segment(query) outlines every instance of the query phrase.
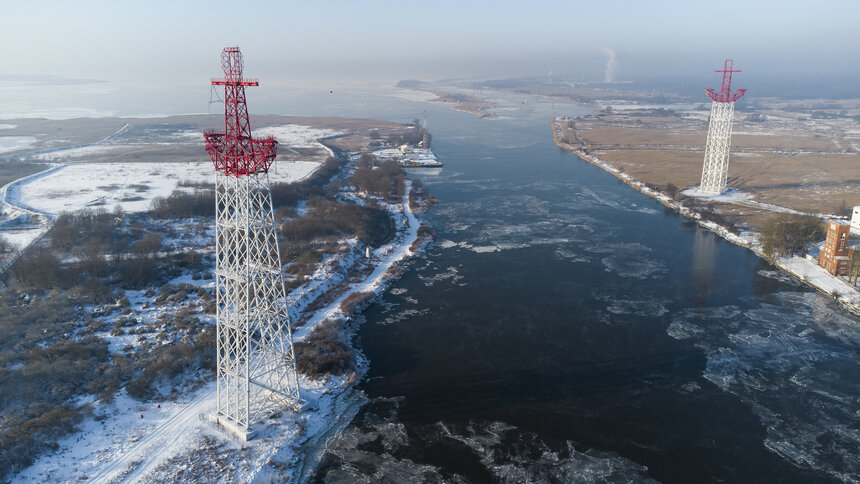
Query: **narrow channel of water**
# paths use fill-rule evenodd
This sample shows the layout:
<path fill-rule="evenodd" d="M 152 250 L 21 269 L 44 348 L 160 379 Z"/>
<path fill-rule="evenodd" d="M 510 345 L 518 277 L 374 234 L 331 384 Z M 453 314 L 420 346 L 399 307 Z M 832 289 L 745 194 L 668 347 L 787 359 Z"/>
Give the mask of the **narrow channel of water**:
<path fill-rule="evenodd" d="M 508 100 L 495 120 L 481 119 L 431 106 L 433 149 L 446 165 L 441 175 L 423 178 L 440 204 L 427 215 L 437 233 L 437 242 L 381 300 L 367 309 L 355 343 L 370 360 L 370 370 L 360 386 L 370 399 L 347 428 L 330 442 L 316 477 L 325 481 L 531 481 L 657 480 L 665 482 L 738 481 L 857 481 L 860 477 L 860 369 L 858 320 L 827 298 L 789 279 L 752 254 L 690 223 L 553 144 L 549 117 L 584 108 Z M 400 101 L 364 116 L 403 117 L 414 104 Z"/>

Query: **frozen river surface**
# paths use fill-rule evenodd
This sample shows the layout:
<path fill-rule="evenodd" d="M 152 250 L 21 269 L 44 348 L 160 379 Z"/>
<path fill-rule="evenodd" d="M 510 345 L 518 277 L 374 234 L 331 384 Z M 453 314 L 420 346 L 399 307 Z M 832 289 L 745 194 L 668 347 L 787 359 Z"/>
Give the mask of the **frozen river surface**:
<path fill-rule="evenodd" d="M 785 277 L 755 255 L 685 221 L 596 168 L 559 149 L 552 143 L 549 106 L 531 105 L 494 120 L 480 120 L 442 109 L 432 111 L 434 150 L 445 165 L 442 174 L 423 179 L 440 203 L 428 215 L 439 237 L 426 258 L 418 261 L 381 301 L 368 308 L 355 341 L 372 363 L 361 386 L 369 400 L 350 426 L 331 442 L 316 476 L 326 481 L 430 481 L 587 482 L 591 481 L 732 482 L 857 482 L 860 478 L 860 322 L 833 301 Z"/>

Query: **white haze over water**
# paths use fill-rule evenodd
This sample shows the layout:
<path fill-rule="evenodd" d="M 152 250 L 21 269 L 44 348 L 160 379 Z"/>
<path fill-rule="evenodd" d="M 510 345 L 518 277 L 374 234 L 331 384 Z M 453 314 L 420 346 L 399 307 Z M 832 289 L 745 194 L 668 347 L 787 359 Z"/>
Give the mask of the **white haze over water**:
<path fill-rule="evenodd" d="M 227 3 L 219 0 L 172 3 L 154 0 L 143 11 L 134 3 L 59 2 L 48 5 L 22 2 L 6 5 L 0 20 L 0 40 L 5 40 L 4 69 L 0 77 L 0 120 L 21 117 L 56 117 L 196 113 L 208 111 L 209 78 L 221 76 L 219 52 L 226 45 L 240 45 L 245 56 L 246 75 L 262 79 L 261 87 L 248 96 L 250 105 L 267 90 L 292 102 L 296 90 L 324 93 L 358 89 L 358 84 L 390 87 L 399 80 L 498 79 L 551 76 L 557 82 L 634 80 L 686 76 L 701 82 L 713 80 L 713 69 L 732 56 L 749 82 L 756 76 L 787 82 L 814 79 L 818 86 L 830 86 L 828 78 L 853 79 L 860 68 L 856 45 L 860 45 L 855 19 L 860 17 L 860 2 L 826 0 L 815 3 L 787 0 L 774 9 L 771 4 L 728 0 L 720 4 L 723 11 L 736 12 L 716 36 L 705 31 L 712 8 L 707 4 L 654 1 L 645 10 L 637 3 L 623 1 L 610 7 L 597 3 L 535 1 L 527 3 L 439 1 L 431 8 L 412 2 L 336 2 L 330 5 L 311 2 L 260 2 L 238 15 L 225 15 Z M 750 95 L 769 95 L 750 86 Z"/>

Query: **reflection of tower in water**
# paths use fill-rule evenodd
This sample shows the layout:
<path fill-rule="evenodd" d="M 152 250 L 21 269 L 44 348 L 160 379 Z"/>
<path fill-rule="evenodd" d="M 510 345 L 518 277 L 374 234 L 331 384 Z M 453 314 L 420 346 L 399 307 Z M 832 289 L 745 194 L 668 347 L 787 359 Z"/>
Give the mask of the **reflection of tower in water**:
<path fill-rule="evenodd" d="M 817 294 L 813 302 L 812 313 L 812 319 L 816 326 L 820 328 L 825 328 L 832 324 L 832 310 L 827 305 L 826 299 Z"/>
<path fill-rule="evenodd" d="M 693 266 L 691 280 L 695 296 L 694 300 L 696 307 L 706 307 L 705 298 L 711 294 L 712 285 L 715 262 L 715 246 L 716 242 L 713 234 L 703 230 L 696 230 L 694 237 Z"/>

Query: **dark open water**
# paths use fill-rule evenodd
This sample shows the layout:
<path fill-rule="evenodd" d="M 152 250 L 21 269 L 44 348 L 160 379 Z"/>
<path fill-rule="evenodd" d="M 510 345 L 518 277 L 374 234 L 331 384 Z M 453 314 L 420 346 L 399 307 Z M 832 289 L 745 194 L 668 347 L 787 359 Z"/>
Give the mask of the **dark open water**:
<path fill-rule="evenodd" d="M 434 151 L 446 165 L 441 175 L 423 177 L 440 204 L 426 216 L 439 235 L 435 244 L 380 301 L 367 309 L 355 342 L 371 362 L 361 388 L 370 399 L 351 425 L 330 442 L 316 477 L 322 481 L 581 482 L 597 481 L 728 482 L 787 482 L 858 481 L 860 477 L 860 322 L 830 300 L 782 275 L 753 254 L 687 222 L 598 169 L 555 147 L 548 118 L 559 106 L 513 103 L 503 119 L 483 120 L 437 108 L 431 113 Z"/>

